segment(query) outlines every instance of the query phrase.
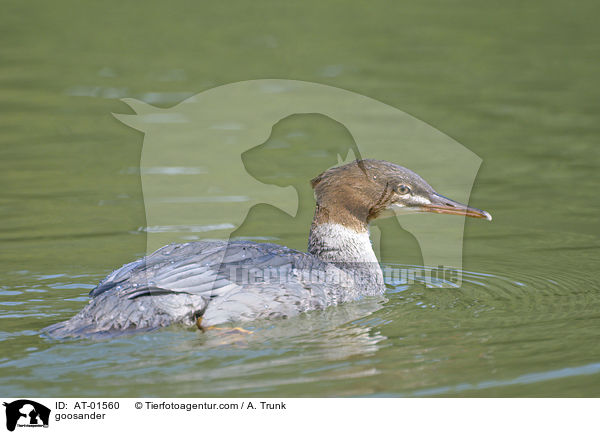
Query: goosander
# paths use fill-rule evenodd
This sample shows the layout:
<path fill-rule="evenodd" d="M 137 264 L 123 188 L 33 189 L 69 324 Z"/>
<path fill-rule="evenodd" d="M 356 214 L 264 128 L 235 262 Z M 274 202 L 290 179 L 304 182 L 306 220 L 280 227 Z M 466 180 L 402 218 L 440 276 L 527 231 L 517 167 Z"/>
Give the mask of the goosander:
<path fill-rule="evenodd" d="M 152 330 L 173 324 L 196 325 L 202 330 L 227 323 L 240 323 L 260 319 L 287 318 L 301 313 L 383 293 L 385 289 L 382 272 L 369 239 L 369 224 L 372 220 L 399 212 L 429 212 L 459 215 L 492 220 L 488 212 L 459 203 L 440 195 L 420 176 L 408 169 L 390 162 L 366 159 L 356 161 L 327 170 L 310 181 L 316 197 L 316 206 L 308 241 L 308 253 L 273 244 L 248 241 L 202 241 L 168 245 L 143 258 L 125 265 L 111 273 L 91 291 L 89 303 L 71 319 L 47 327 L 41 331 L 51 338 L 109 336 L 132 332 Z"/>

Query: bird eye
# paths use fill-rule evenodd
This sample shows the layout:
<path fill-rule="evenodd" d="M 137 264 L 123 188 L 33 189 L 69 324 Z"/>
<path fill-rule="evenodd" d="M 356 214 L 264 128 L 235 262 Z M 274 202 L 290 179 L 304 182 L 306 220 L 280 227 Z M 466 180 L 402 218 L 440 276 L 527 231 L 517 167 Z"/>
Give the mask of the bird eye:
<path fill-rule="evenodd" d="M 409 187 L 406 185 L 399 185 L 397 188 L 397 192 L 400 194 L 404 195 L 410 193 L 411 191 L 410 187 Z"/>

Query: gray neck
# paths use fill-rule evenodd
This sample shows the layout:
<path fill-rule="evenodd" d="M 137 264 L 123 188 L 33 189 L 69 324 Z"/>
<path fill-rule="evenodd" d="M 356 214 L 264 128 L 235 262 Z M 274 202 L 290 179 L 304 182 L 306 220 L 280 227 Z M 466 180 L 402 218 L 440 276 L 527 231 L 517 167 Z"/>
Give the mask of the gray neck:
<path fill-rule="evenodd" d="M 368 231 L 357 232 L 338 223 L 312 224 L 309 237 L 308 252 L 326 262 L 334 263 L 336 266 L 357 271 L 356 283 L 366 293 L 380 293 L 384 291 L 383 276 L 379 264 L 372 247 Z"/>

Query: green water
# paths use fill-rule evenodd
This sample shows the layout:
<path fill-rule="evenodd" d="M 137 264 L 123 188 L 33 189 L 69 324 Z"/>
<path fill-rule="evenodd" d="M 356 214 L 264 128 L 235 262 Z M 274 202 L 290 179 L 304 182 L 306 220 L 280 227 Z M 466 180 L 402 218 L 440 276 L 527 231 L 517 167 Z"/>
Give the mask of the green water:
<path fill-rule="evenodd" d="M 600 31 L 595 21 L 600 11 L 596 2 L 509 2 L 451 1 L 281 3 L 115 2 L 92 4 L 62 0 L 55 2 L 4 2 L 0 23 L 0 396 L 600 396 L 600 274 L 597 188 L 600 151 Z M 73 315 L 86 303 L 88 291 L 111 270 L 144 254 L 146 248 L 145 213 L 138 167 L 144 135 L 117 121 L 110 113 L 132 113 L 118 98 L 133 97 L 166 108 L 193 94 L 230 82 L 265 78 L 296 79 L 336 86 L 377 99 L 417 117 L 465 145 L 484 160 L 469 202 L 494 214 L 494 222 L 468 221 L 465 226 L 463 287 L 456 289 L 427 289 L 421 285 L 390 285 L 385 300 L 368 300 L 273 324 L 258 324 L 254 335 L 233 342 L 175 327 L 153 333 L 105 341 L 54 342 L 39 336 L 39 329 Z M 295 220 L 270 209 L 256 209 L 257 218 L 240 229 L 240 236 L 267 234 L 278 243 L 303 249 L 311 211 L 303 211 Z M 313 154 L 301 154 L 289 169 L 295 186 L 309 170 L 319 149 L 334 153 L 346 133 L 330 122 L 310 115 L 281 125 L 283 131 L 302 129 L 328 141 L 322 149 L 308 139 L 304 144 Z M 386 245 L 389 266 L 421 263 L 417 243 L 407 233 Z M 249 153 L 243 157 L 249 171 L 267 183 L 270 173 L 260 173 L 261 161 Z M 310 197 L 300 188 L 299 199 Z"/>

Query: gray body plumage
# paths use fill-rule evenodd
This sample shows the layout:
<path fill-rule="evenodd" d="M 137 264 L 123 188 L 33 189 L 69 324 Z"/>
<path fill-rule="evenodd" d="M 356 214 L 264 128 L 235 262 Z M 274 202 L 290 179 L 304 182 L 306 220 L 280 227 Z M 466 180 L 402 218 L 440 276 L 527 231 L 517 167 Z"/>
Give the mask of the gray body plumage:
<path fill-rule="evenodd" d="M 91 300 L 79 313 L 69 320 L 48 327 L 42 331 L 52 337 L 75 337 L 106 334 L 110 336 L 133 331 L 150 330 L 176 323 L 191 326 L 202 316 L 202 326 L 242 322 L 263 318 L 286 318 L 309 310 L 320 309 L 381 291 L 364 280 L 368 273 L 354 273 L 355 268 L 345 263 L 335 264 L 323 261 L 314 255 L 272 244 L 243 241 L 202 241 L 189 243 L 168 245 L 146 257 L 126 265 L 112 272 L 90 292 Z"/>

